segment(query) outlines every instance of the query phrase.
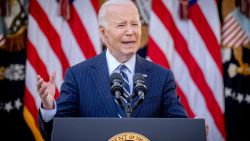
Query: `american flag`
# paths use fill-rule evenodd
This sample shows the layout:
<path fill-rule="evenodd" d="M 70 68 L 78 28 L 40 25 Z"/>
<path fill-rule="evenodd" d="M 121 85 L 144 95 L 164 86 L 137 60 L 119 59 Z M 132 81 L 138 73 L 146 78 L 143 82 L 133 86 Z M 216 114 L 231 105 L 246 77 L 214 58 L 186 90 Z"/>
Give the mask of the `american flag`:
<path fill-rule="evenodd" d="M 237 47 L 242 46 L 248 43 L 250 40 L 247 34 L 241 26 L 237 18 L 238 15 L 238 17 L 240 16 L 239 14 L 237 15 L 237 11 L 240 9 L 236 9 L 231 13 L 226 16 L 224 20 L 224 22 L 222 26 L 222 44 L 226 47 Z M 240 17 L 242 21 L 244 18 L 244 17 Z"/>
<path fill-rule="evenodd" d="M 221 39 L 220 30 L 220 23 L 218 15 L 217 0 L 188 0 L 188 19 L 181 19 L 179 12 L 184 10 L 180 10 L 180 0 L 153 0 L 149 27 L 149 39 L 148 56 L 150 60 L 172 70 L 175 76 L 178 87 L 177 88 L 177 94 L 181 97 L 181 101 L 186 109 L 190 117 L 197 117 L 204 118 L 209 127 L 208 141 L 221 141 L 226 140 L 226 135 L 224 123 L 224 107 L 223 84 L 223 71 L 220 50 L 221 45 L 220 44 Z"/>
<path fill-rule="evenodd" d="M 59 13 L 60 9 L 59 4 L 61 0 L 58 2 L 55 0 L 30 0 L 30 7 L 28 25 L 27 59 L 26 64 L 25 92 L 24 101 L 24 110 L 23 115 L 28 125 L 31 129 L 36 140 L 43 140 L 39 132 L 37 120 L 38 118 L 38 112 L 41 102 L 36 89 L 36 75 L 38 74 L 42 76 L 45 80 L 49 80 L 49 74 L 56 70 L 56 97 L 59 96 L 60 87 L 63 81 L 63 78 L 65 71 L 68 67 L 94 56 L 102 51 L 101 42 L 99 38 L 98 26 L 97 22 L 98 0 L 76 0 L 71 3 L 69 12 L 70 16 L 69 20 L 65 20 Z"/>

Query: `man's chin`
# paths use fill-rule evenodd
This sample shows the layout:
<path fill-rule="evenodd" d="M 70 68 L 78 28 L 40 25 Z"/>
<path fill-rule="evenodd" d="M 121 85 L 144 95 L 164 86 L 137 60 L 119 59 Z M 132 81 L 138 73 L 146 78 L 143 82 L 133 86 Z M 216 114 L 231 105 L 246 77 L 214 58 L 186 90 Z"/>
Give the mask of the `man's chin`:
<path fill-rule="evenodd" d="M 126 54 L 126 56 L 130 56 L 134 55 L 137 51 L 134 47 L 133 49 L 131 49 L 123 51 L 123 54 Z"/>

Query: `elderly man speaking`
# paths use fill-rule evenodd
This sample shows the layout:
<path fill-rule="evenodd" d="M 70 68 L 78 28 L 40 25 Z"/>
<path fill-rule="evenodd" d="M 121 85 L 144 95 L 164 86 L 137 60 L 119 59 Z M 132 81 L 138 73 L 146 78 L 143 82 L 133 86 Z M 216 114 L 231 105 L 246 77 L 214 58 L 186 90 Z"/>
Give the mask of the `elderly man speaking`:
<path fill-rule="evenodd" d="M 138 11 L 134 3 L 129 0 L 109 0 L 103 4 L 99 11 L 98 17 L 100 36 L 107 49 L 99 55 L 78 64 L 67 69 L 61 89 L 59 97 L 56 102 L 54 98 L 55 92 L 55 73 L 52 73 L 48 82 L 46 82 L 39 76 L 37 76 L 37 89 L 42 102 L 39 112 L 39 125 L 45 139 L 49 140 L 51 132 L 53 119 L 55 117 L 114 117 L 121 118 L 126 117 L 125 113 L 117 103 L 111 91 L 109 79 L 111 75 L 115 73 L 122 73 L 122 78 L 125 82 L 124 88 L 124 92 L 128 96 L 133 95 L 133 76 L 137 73 L 143 74 L 145 83 L 147 90 L 144 100 L 131 114 L 132 118 L 143 117 L 147 118 L 149 117 L 186 118 L 187 115 L 176 94 L 176 85 L 173 74 L 171 71 L 144 59 L 136 54 L 139 48 L 141 35 L 141 23 L 139 17 Z"/>

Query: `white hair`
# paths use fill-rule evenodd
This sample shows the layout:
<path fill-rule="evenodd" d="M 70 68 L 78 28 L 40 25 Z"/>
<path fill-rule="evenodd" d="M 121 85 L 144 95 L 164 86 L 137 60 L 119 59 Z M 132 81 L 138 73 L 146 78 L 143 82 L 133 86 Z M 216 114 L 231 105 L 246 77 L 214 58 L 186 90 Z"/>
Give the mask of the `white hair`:
<path fill-rule="evenodd" d="M 101 7 L 98 14 L 98 22 L 99 26 L 107 27 L 107 22 L 105 17 L 107 10 L 108 7 L 114 4 L 126 4 L 130 3 L 134 4 L 131 0 L 107 0 Z M 135 5 L 133 6 L 137 7 Z"/>

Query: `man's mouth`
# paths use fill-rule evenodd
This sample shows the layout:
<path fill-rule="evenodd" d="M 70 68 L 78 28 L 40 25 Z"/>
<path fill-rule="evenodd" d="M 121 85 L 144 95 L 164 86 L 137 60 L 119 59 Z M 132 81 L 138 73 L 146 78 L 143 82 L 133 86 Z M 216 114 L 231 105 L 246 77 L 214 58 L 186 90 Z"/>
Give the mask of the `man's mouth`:
<path fill-rule="evenodd" d="M 135 41 L 122 41 L 123 44 L 130 45 L 134 45 L 135 43 Z"/>

